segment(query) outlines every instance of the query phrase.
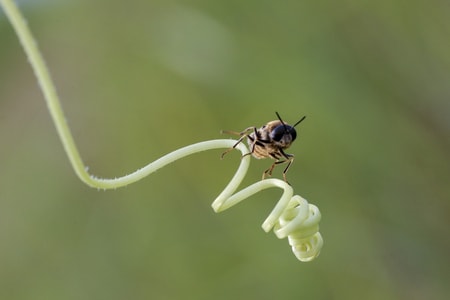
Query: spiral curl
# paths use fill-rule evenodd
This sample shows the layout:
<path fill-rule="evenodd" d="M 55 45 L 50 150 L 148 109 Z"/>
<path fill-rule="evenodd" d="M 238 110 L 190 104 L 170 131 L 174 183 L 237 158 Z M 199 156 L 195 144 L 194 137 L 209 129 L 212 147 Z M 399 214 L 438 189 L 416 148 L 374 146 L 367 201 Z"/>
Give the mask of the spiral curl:
<path fill-rule="evenodd" d="M 274 208 L 262 225 L 263 230 L 267 232 L 273 229 L 276 236 L 281 239 L 288 237 L 288 240 L 294 254 L 300 261 L 305 262 L 311 261 L 319 255 L 323 245 L 323 240 L 319 230 L 319 224 L 321 217 L 319 209 L 314 205 L 308 203 L 305 199 L 298 195 L 293 196 L 293 190 L 291 186 L 282 180 L 276 179 L 265 179 L 250 186 L 232 195 L 234 189 L 229 190 L 231 182 L 212 204 L 213 209 L 217 212 L 225 210 L 256 193 L 265 189 L 274 187 L 278 187 L 284 190 L 283 194 Z"/>
<path fill-rule="evenodd" d="M 323 245 L 323 240 L 319 230 L 319 224 L 321 217 L 320 211 L 315 205 L 309 204 L 306 200 L 296 194 L 291 200 L 283 213 L 278 220 L 274 227 L 274 232 L 277 237 L 281 239 L 287 237 L 293 252 L 300 261 L 307 262 L 313 260 L 318 256 Z"/>

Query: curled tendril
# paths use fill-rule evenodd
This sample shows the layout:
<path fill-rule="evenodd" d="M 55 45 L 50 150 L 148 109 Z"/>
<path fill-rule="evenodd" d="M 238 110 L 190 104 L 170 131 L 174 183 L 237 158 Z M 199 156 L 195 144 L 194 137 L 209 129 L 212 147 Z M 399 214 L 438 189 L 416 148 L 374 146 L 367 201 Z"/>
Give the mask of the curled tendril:
<path fill-rule="evenodd" d="M 319 223 L 321 216 L 319 209 L 315 205 L 309 204 L 306 200 L 296 194 L 290 201 L 287 208 L 280 217 L 274 227 L 274 232 L 277 237 L 281 239 L 287 236 L 295 256 L 301 261 L 307 262 L 312 260 L 318 256 L 323 245 L 323 240 L 319 230 Z"/>
<path fill-rule="evenodd" d="M 11 0 L 0 0 L 0 4 L 3 8 L 22 44 L 42 90 L 51 116 L 68 157 L 75 172 L 83 182 L 92 187 L 107 189 L 113 189 L 127 185 L 137 181 L 180 158 L 202 151 L 221 148 L 229 148 L 234 146 L 237 141 L 233 140 L 214 140 L 197 143 L 174 151 L 162 157 L 142 168 L 128 175 L 113 179 L 100 179 L 89 174 L 80 156 L 66 121 L 54 86 L 43 58 L 23 17 L 15 5 Z M 278 239 L 287 237 L 295 255 L 300 261 L 310 261 L 319 255 L 323 242 L 319 229 L 320 213 L 317 207 L 310 204 L 304 199 L 297 195 L 293 196 L 293 189 L 286 182 L 276 179 L 266 179 L 251 185 L 238 192 L 234 193 L 244 178 L 249 167 L 250 157 L 246 156 L 242 158 L 238 169 L 229 183 L 212 204 L 214 211 L 220 212 L 229 208 L 256 193 L 267 188 L 276 187 L 283 189 L 283 194 L 274 208 L 262 225 L 263 230 L 267 232 L 273 229 Z M 241 143 L 236 147 L 244 154 L 248 153 L 248 148 Z"/>
<path fill-rule="evenodd" d="M 323 240 L 319 230 L 319 224 L 321 215 L 317 207 L 309 203 L 303 198 L 297 195 L 293 196 L 293 191 L 292 187 L 282 180 L 276 179 L 265 179 L 250 186 L 232 195 L 235 189 L 230 188 L 231 182 L 226 188 L 216 199 L 212 205 L 213 209 L 217 212 L 225 210 L 256 193 L 265 189 L 275 187 L 282 188 L 284 191 L 280 199 L 270 214 L 263 223 L 262 227 L 264 231 L 269 232 L 272 228 L 276 236 L 281 239 L 288 237 L 288 240 L 296 257 L 301 261 L 306 262 L 311 261 L 319 255 L 323 244 Z"/>

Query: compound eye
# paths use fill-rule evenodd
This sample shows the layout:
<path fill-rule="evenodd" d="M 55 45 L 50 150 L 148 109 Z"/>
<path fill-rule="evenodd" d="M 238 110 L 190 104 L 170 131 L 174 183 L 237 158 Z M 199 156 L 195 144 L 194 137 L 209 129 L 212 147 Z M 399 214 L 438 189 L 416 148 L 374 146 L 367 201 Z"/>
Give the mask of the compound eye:
<path fill-rule="evenodd" d="M 271 139 L 277 142 L 281 141 L 281 140 L 286 133 L 285 127 L 282 125 L 278 125 L 280 126 L 275 127 L 270 134 Z"/>
<path fill-rule="evenodd" d="M 297 135 L 296 131 L 292 126 L 289 130 L 290 135 L 291 133 L 292 141 L 294 141 L 296 139 Z"/>

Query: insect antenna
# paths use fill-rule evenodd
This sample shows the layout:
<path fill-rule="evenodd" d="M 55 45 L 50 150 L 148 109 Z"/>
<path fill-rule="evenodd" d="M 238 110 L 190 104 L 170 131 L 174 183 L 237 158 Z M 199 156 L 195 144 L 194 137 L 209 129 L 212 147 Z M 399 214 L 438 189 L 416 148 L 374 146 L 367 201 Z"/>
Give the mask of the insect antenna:
<path fill-rule="evenodd" d="M 279 120 L 280 120 L 284 127 L 287 132 L 287 128 L 284 122 L 278 113 L 279 112 L 275 112 Z M 297 126 L 300 123 L 307 117 L 305 116 L 303 116 L 299 121 L 292 126 L 293 127 Z"/>
<path fill-rule="evenodd" d="M 278 118 L 283 125 L 286 133 L 287 131 L 288 133 L 288 130 L 284 122 L 278 113 L 279 112 L 275 112 Z"/>
<path fill-rule="evenodd" d="M 303 121 L 306 117 L 307 116 L 303 116 L 298 122 L 293 125 L 294 128 L 296 126 Z"/>

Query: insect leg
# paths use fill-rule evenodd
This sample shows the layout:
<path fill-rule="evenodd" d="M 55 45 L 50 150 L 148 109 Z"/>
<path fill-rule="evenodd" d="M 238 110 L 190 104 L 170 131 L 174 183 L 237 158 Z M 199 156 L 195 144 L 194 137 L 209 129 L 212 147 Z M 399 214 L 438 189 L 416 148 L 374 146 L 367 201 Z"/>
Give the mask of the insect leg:
<path fill-rule="evenodd" d="M 253 131 L 256 130 L 256 127 L 249 127 L 247 128 L 241 132 L 232 131 L 228 130 L 222 130 L 221 133 L 224 134 L 238 135 L 242 137 L 242 136 L 246 136 L 250 134 L 252 130 Z"/>
<path fill-rule="evenodd" d="M 287 162 L 288 164 L 284 170 L 282 174 L 283 174 L 283 178 L 285 182 L 289 183 L 286 178 L 286 174 L 292 163 L 293 163 L 294 157 L 291 157 L 291 158 L 283 162 Z"/>
<path fill-rule="evenodd" d="M 256 127 L 250 127 L 239 133 L 234 131 L 222 131 L 222 133 L 232 134 L 241 136 L 237 142 L 230 148 L 225 151 L 221 154 L 221 159 L 229 152 L 231 151 L 245 139 L 251 132 L 249 131 L 255 131 L 256 133 Z M 243 155 L 243 157 L 245 156 L 253 153 L 255 145 L 253 143 L 252 147 L 251 152 L 247 153 L 248 154 Z"/>
<path fill-rule="evenodd" d="M 280 152 L 276 154 L 274 153 L 270 153 L 270 156 L 276 160 L 271 166 L 271 167 L 264 171 L 262 179 L 266 179 L 266 176 L 271 176 L 275 166 L 280 164 L 287 163 L 287 165 L 283 172 L 283 180 L 289 184 L 288 180 L 287 182 L 286 174 L 292 163 L 294 159 L 294 155 L 290 154 L 286 154 L 281 148 Z M 281 153 L 281 154 L 285 159 L 280 160 L 279 153 Z"/>
<path fill-rule="evenodd" d="M 255 148 L 258 143 L 258 145 L 260 144 L 258 141 L 258 135 L 256 127 L 249 127 L 251 128 L 247 128 L 244 132 L 248 132 L 251 129 L 253 129 L 254 133 L 254 137 L 251 136 L 251 133 L 247 133 L 246 136 L 251 142 L 251 147 L 250 152 L 243 155 L 242 157 L 244 157 L 253 154 L 255 150 Z"/>
<path fill-rule="evenodd" d="M 285 160 L 281 161 L 280 160 L 279 154 L 278 156 L 277 153 L 273 152 L 275 153 L 269 153 L 269 156 L 275 160 L 275 162 L 266 170 L 263 173 L 262 179 L 265 179 L 267 175 L 270 176 L 272 175 L 273 170 L 277 164 L 283 163 L 284 161 Z"/>
<path fill-rule="evenodd" d="M 282 154 L 286 159 L 286 160 L 282 162 L 287 162 L 287 165 L 283 172 L 283 177 L 285 182 L 289 183 L 286 178 L 286 174 L 288 170 L 293 162 L 294 158 L 294 155 L 290 154 L 286 154 L 281 148 L 280 151 Z"/>
<path fill-rule="evenodd" d="M 278 160 L 274 162 L 271 166 L 271 167 L 264 171 L 263 175 L 263 179 L 265 179 L 266 175 L 271 176 L 274 169 L 276 165 L 282 164 L 287 162 L 290 160 Z M 284 176 L 284 171 L 283 174 Z"/>
<path fill-rule="evenodd" d="M 271 176 L 272 174 L 272 172 L 277 163 L 278 162 L 274 162 L 271 166 L 271 167 L 264 171 L 263 174 L 262 178 L 263 180 L 267 177 L 265 176 Z"/>
<path fill-rule="evenodd" d="M 242 136 L 233 146 L 233 147 L 230 148 L 225 151 L 221 154 L 221 159 L 223 159 L 223 158 L 226 154 L 234 149 L 235 149 L 235 148 L 238 144 L 242 142 L 242 141 L 245 137 L 246 136 Z"/>

